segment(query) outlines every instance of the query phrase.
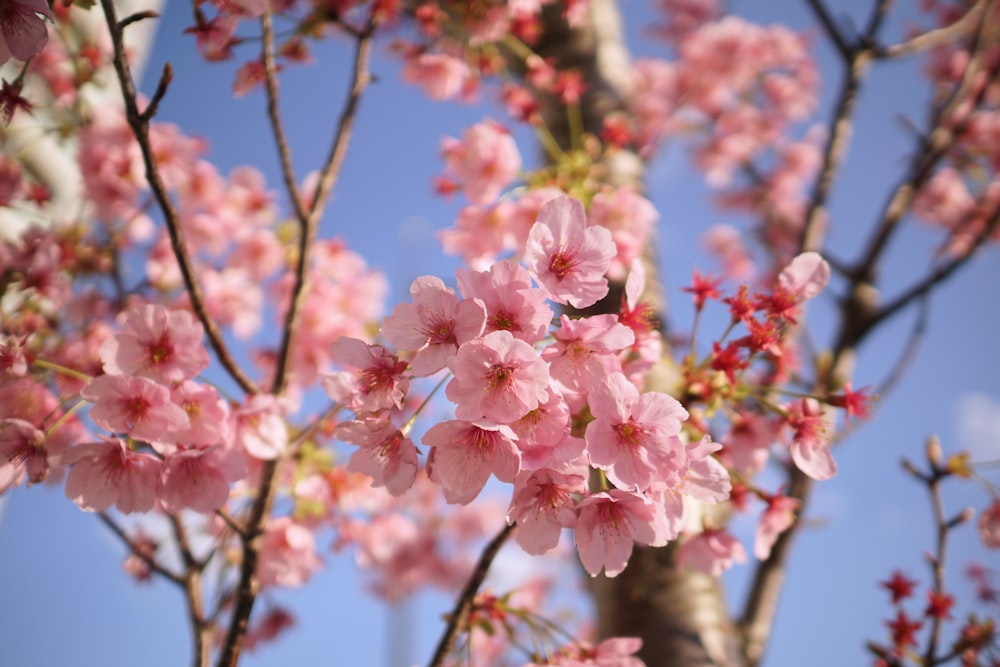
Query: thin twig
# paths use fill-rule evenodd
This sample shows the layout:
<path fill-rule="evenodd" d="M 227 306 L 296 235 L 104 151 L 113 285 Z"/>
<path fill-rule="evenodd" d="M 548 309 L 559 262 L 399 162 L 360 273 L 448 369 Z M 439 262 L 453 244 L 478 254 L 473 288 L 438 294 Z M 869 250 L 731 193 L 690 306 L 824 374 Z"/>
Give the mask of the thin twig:
<path fill-rule="evenodd" d="M 845 61 L 850 62 L 852 58 L 852 50 L 838 28 L 821 0 L 807 0 L 807 3 L 816 15 L 833 44 Z"/>
<path fill-rule="evenodd" d="M 971 88 L 982 65 L 985 47 L 983 37 L 988 21 L 982 20 L 973 41 L 970 58 L 961 80 L 948 100 L 937 108 L 930 124 L 930 130 L 922 144 L 915 153 L 906 177 L 894 190 L 883 209 L 882 216 L 873 236 L 854 271 L 859 276 L 870 276 L 878 259 L 910 207 L 914 198 L 932 173 L 933 169 L 946 154 L 955 139 L 964 129 L 987 89 L 983 85 L 974 102 L 958 120 L 949 118 L 962 103 L 966 92 Z M 991 11 L 996 0 L 989 0 L 985 16 Z"/>
<path fill-rule="evenodd" d="M 159 172 L 149 138 L 149 118 L 140 113 L 137 105 L 136 92 L 125 50 L 122 30 L 118 23 L 113 0 L 100 0 L 111 36 L 113 48 L 113 60 L 125 106 L 127 120 L 139 145 L 143 157 L 146 178 L 161 210 L 171 243 L 193 311 L 203 326 L 207 336 L 221 364 L 244 391 L 250 394 L 257 393 L 257 386 L 242 370 L 230 354 L 218 327 L 208 313 L 200 287 L 195 277 L 192 261 L 180 231 L 179 217 Z"/>
<path fill-rule="evenodd" d="M 474 570 L 457 600 L 452 612 L 448 618 L 448 623 L 428 667 L 440 667 L 450 652 L 459 634 L 465 627 L 475 597 L 487 574 L 492 563 L 500 549 L 513 531 L 516 524 L 511 524 L 504 527 L 485 547 Z"/>
<path fill-rule="evenodd" d="M 307 216 L 300 218 L 299 244 L 295 280 L 283 330 L 283 337 L 278 351 L 272 390 L 276 394 L 281 392 L 287 379 L 287 367 L 297 327 L 298 314 L 305 297 L 305 283 L 314 239 L 325 203 L 337 181 L 349 143 L 360 98 L 372 79 L 369 69 L 372 37 L 377 23 L 376 13 L 374 9 L 365 30 L 358 37 L 355 51 L 351 87 L 340 114 L 337 130 L 329 152 L 322 168 Z M 292 192 L 293 202 L 298 195 Z"/>
<path fill-rule="evenodd" d="M 886 378 L 878 386 L 876 393 L 881 401 L 894 389 L 911 365 L 924 338 L 930 313 L 930 295 L 928 291 L 919 298 L 917 317 L 902 354 Z"/>
<path fill-rule="evenodd" d="M 307 214 L 303 216 L 301 200 L 296 211 L 300 228 L 298 254 L 292 294 L 282 330 L 282 340 L 279 347 L 271 393 L 280 394 L 285 387 L 289 359 L 298 326 L 298 320 L 306 290 L 306 281 L 312 248 L 324 202 L 334 186 L 345 156 L 359 100 L 371 79 L 368 69 L 372 39 L 377 21 L 374 9 L 366 28 L 358 39 L 355 50 L 352 84 L 341 113 L 336 134 L 328 157 L 322 170 L 316 193 Z M 272 460 L 264 463 L 260 476 L 260 485 L 245 526 L 241 533 L 243 557 L 230 622 L 217 664 L 221 667 L 236 667 L 258 590 L 255 577 L 264 527 L 276 492 L 275 480 L 280 460 Z M 273 34 L 268 11 L 261 22 L 265 35 L 265 75 L 272 80 L 267 87 L 269 98 L 269 109 L 273 107 L 272 128 L 279 144 L 279 155 L 285 145 L 287 165 L 283 170 L 293 204 L 298 198 L 294 176 L 278 114 L 276 76 L 273 59 L 267 52 L 273 48 Z"/>
<path fill-rule="evenodd" d="M 943 501 L 941 496 L 940 485 L 944 475 L 935 466 L 928 484 L 928 493 L 930 493 L 935 525 L 935 552 L 931 557 L 930 564 L 933 582 L 932 586 L 934 595 L 944 595 L 944 582 L 945 562 L 949 525 L 944 515 Z M 923 664 L 928 665 L 934 664 L 934 659 L 940 638 L 941 624 L 941 614 L 932 614 L 930 629 L 927 641 Z"/>
<path fill-rule="evenodd" d="M 895 44 L 875 48 L 874 58 L 887 59 L 902 57 L 929 50 L 952 43 L 972 30 L 977 23 L 987 3 L 986 0 L 978 0 L 960 19 L 946 26 L 930 30 Z"/>
<path fill-rule="evenodd" d="M 212 645 L 212 624 L 205 618 L 201 579 L 204 563 L 198 561 L 192 553 L 185 528 L 177 515 L 169 514 L 168 518 L 171 524 L 176 542 L 185 566 L 184 586 L 188 610 L 188 614 L 194 640 L 194 649 L 192 659 L 193 667 L 206 667 L 210 664 Z"/>
<path fill-rule="evenodd" d="M 179 586 L 183 589 L 185 583 L 184 577 L 166 568 L 156 561 L 155 558 L 139 547 L 125 532 L 107 513 L 102 511 L 97 513 L 98 518 L 113 532 L 119 537 L 129 550 L 134 555 L 144 562 L 152 571 Z"/>
<path fill-rule="evenodd" d="M 978 250 L 1000 226 L 1000 203 L 996 210 L 970 245 L 968 251 L 963 254 L 953 258 L 930 273 L 922 280 L 909 288 L 889 303 L 884 306 L 874 315 L 870 326 L 874 327 L 881 322 L 890 318 L 902 309 L 909 305 L 913 300 L 923 298 L 935 287 L 945 281 L 972 258 Z"/>

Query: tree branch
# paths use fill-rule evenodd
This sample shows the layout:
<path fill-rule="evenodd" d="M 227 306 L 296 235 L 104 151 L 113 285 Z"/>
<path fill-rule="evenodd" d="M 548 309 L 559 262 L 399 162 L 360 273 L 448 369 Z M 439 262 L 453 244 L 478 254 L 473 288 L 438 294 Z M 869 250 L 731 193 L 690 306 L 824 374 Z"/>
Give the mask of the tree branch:
<path fill-rule="evenodd" d="M 144 562 L 152 571 L 178 586 L 184 588 L 184 577 L 168 569 L 160 564 L 151 556 L 137 545 L 113 519 L 105 512 L 97 512 L 98 518 L 124 543 L 131 553 Z"/>
<path fill-rule="evenodd" d="M 807 3 L 817 17 L 834 46 L 846 62 L 850 63 L 853 58 L 853 49 L 850 47 L 821 0 L 807 0 Z"/>
<path fill-rule="evenodd" d="M 516 524 L 511 524 L 505 526 L 484 548 L 476 565 L 466 584 L 458 598 L 452 611 L 448 618 L 448 623 L 444 632 L 427 667 L 441 667 L 453 647 L 458 635 L 466 626 L 468 617 L 475 597 L 486 576 L 493 561 L 501 548 L 515 528 Z"/>
<path fill-rule="evenodd" d="M 208 313 L 200 287 L 195 277 L 191 258 L 181 233 L 177 212 L 170 198 L 157 166 L 149 138 L 149 124 L 151 117 L 138 111 L 136 92 L 123 42 L 123 26 L 118 23 L 113 0 L 100 0 L 111 37 L 113 48 L 113 61 L 125 105 L 126 117 L 142 153 L 146 178 L 161 210 L 171 243 L 193 311 L 203 326 L 210 343 L 220 362 L 234 380 L 247 394 L 258 393 L 256 385 L 243 371 L 230 354 L 218 327 Z M 158 94 L 161 99 L 169 81 L 169 66 L 161 77 Z"/>
<path fill-rule="evenodd" d="M 946 45 L 971 32 L 977 24 L 987 4 L 987 0 L 978 0 L 960 19 L 948 25 L 925 32 L 895 44 L 875 48 L 874 57 L 880 59 L 888 59 L 902 57 L 929 50 Z"/>

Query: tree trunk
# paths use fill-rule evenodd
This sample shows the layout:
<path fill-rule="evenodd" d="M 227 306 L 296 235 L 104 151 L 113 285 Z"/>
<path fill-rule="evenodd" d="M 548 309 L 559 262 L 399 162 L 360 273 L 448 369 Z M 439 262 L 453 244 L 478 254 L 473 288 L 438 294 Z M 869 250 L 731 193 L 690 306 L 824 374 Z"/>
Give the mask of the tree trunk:
<path fill-rule="evenodd" d="M 648 667 L 689 667 L 711 665 L 734 667 L 741 664 L 739 642 L 727 612 L 719 579 L 673 566 L 673 545 L 662 548 L 635 548 L 627 569 L 616 578 L 595 577 L 589 586 L 597 608 L 597 625 L 600 638 L 615 636 L 640 636 L 644 642 L 640 655 Z M 571 28 L 560 15 L 561 6 L 548 6 L 544 15 L 544 34 L 537 50 L 542 57 L 554 59 L 558 70 L 572 68 L 581 71 L 586 88 L 581 104 L 584 131 L 599 135 L 607 113 L 623 108 L 630 89 L 630 57 L 622 33 L 620 12 L 614 0 L 590 0 L 591 19 L 583 26 Z M 634 153 L 623 149 L 605 164 L 604 181 L 614 185 L 628 185 L 640 192 L 644 190 L 645 163 Z M 552 97 L 543 105 L 543 121 L 564 148 L 570 145 L 566 108 Z M 655 242 L 650 242 L 644 257 L 647 273 L 646 300 L 662 312 L 665 301 L 656 266 Z M 617 312 L 621 301 L 622 285 L 613 285 L 608 297 L 597 306 L 605 312 Z M 647 383 L 647 390 L 665 390 L 667 373 L 653 373 Z"/>

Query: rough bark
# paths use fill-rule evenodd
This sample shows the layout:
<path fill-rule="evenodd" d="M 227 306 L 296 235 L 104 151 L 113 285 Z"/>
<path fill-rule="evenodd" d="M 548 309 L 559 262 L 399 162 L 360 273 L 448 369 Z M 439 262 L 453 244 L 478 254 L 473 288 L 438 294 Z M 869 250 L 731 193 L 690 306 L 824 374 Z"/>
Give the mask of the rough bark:
<path fill-rule="evenodd" d="M 739 666 L 738 642 L 726 608 L 720 580 L 695 572 L 677 570 L 673 564 L 673 547 L 636 549 L 625 572 L 615 578 L 595 577 L 590 586 L 597 610 L 599 636 L 640 636 L 644 642 L 640 655 L 649 667 L 689 667 L 711 665 Z M 558 68 L 575 68 L 582 73 L 587 89 L 581 102 L 584 130 L 598 135 L 605 115 L 622 107 L 629 93 L 630 56 L 623 35 L 618 7 L 614 0 L 591 0 L 591 19 L 586 26 L 570 28 L 557 11 L 546 11 L 544 36 L 538 50 L 541 56 L 554 58 Z M 637 154 L 621 150 L 604 165 L 603 181 L 616 185 L 628 185 L 642 192 L 645 166 Z M 542 110 L 544 121 L 562 147 L 570 145 L 566 110 L 556 99 L 548 99 Z M 665 301 L 658 276 L 654 242 L 648 244 L 645 258 L 647 281 L 645 299 L 662 311 Z M 618 284 L 600 305 L 607 312 L 617 312 L 623 287 Z M 665 390 L 670 372 L 662 369 L 651 376 L 646 390 Z"/>

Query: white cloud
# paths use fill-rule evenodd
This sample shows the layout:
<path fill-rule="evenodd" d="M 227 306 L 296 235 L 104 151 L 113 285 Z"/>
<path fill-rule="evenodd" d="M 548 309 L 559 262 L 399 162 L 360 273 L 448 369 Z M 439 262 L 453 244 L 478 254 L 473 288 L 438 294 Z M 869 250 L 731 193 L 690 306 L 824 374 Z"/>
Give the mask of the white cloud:
<path fill-rule="evenodd" d="M 958 397 L 956 401 L 956 411 L 958 442 L 959 448 L 970 451 L 973 461 L 991 460 L 1000 458 L 1000 398 L 983 393 L 969 392 Z"/>

